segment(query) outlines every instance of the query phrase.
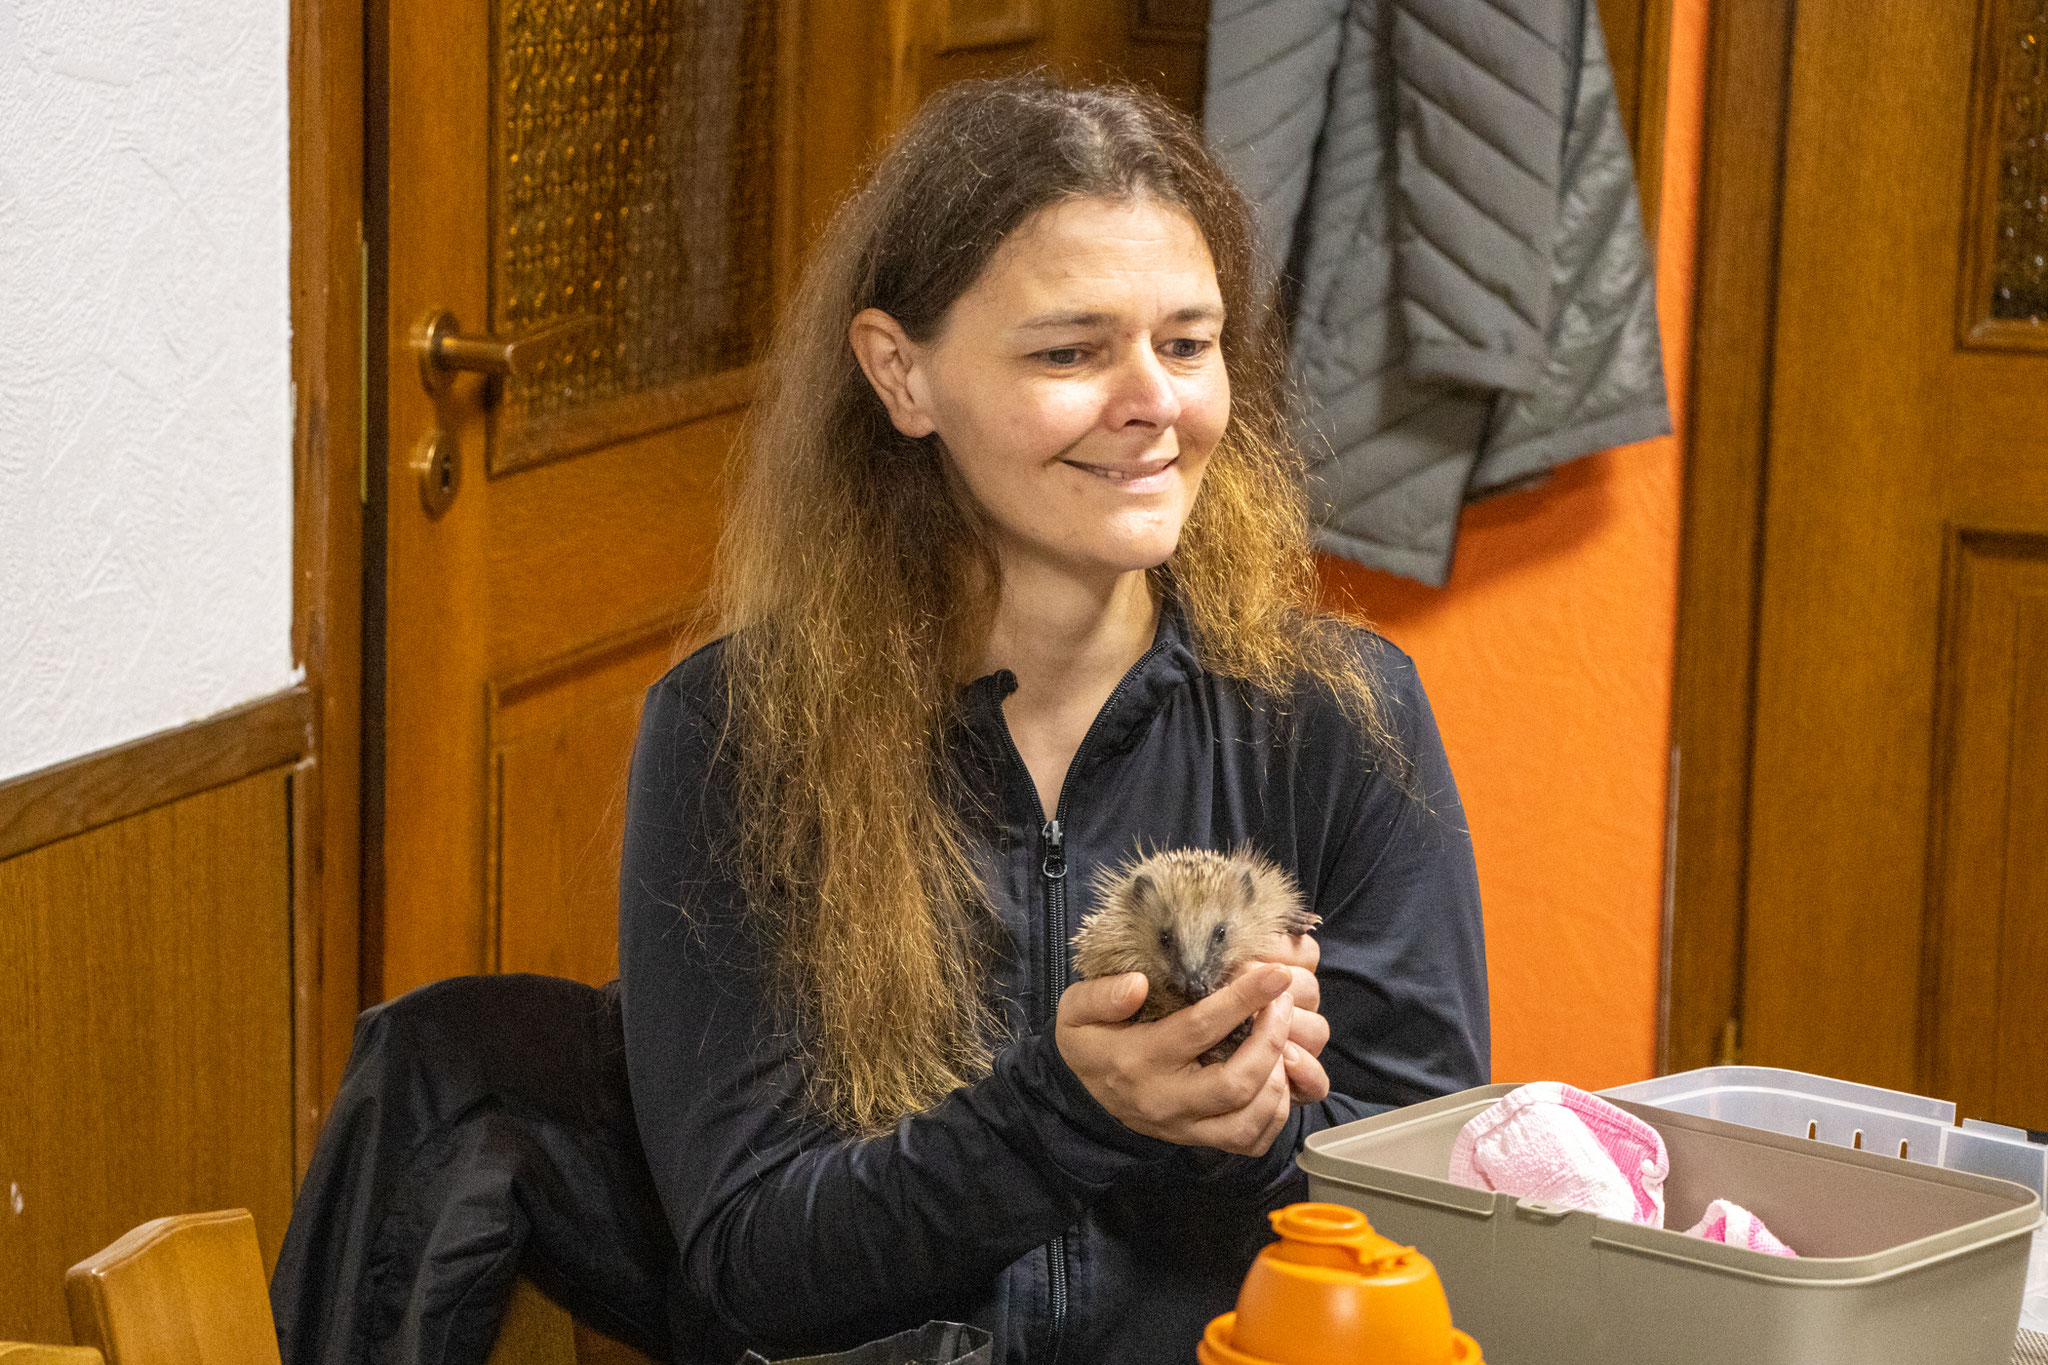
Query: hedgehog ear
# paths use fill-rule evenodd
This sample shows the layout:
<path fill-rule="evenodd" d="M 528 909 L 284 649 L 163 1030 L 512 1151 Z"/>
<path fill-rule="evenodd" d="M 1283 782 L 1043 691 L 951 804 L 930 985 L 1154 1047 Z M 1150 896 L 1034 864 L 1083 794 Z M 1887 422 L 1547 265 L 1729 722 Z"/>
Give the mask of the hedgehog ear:
<path fill-rule="evenodd" d="M 1241 879 L 1245 902 L 1247 906 L 1255 903 L 1257 899 L 1257 886 L 1252 871 L 1248 868 L 1241 871 Z"/>
<path fill-rule="evenodd" d="M 1131 881 L 1130 892 L 1133 903 L 1143 909 L 1151 910 L 1160 907 L 1162 898 L 1154 881 L 1149 873 L 1140 873 Z"/>

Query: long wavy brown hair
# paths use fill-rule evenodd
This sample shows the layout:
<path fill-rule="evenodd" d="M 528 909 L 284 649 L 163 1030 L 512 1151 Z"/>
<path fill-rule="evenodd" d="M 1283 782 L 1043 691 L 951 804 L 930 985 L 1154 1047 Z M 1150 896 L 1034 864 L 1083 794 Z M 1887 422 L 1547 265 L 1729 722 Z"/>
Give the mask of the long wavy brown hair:
<path fill-rule="evenodd" d="M 985 641 L 1001 587 L 993 541 L 977 509 L 949 476 L 940 440 L 900 435 L 860 369 L 847 339 L 851 318 L 869 306 L 888 312 L 916 342 L 928 342 L 1009 235 L 1046 206 L 1075 198 L 1150 199 L 1184 208 L 1207 239 L 1227 314 L 1220 343 L 1232 389 L 1232 413 L 1172 557 L 1151 572 L 1154 589 L 1180 603 L 1206 669 L 1285 698 L 1307 683 L 1329 689 L 1383 754 L 1394 757 L 1371 670 L 1317 606 L 1299 457 L 1283 411 L 1284 337 L 1268 298 L 1260 297 L 1252 209 L 1188 120 L 1148 93 L 1125 87 L 1066 88 L 1038 76 L 960 83 L 930 99 L 829 224 L 771 344 L 719 550 L 713 604 L 727 640 L 728 748 L 736 778 L 738 869 L 804 1050 L 812 1104 L 831 1122 L 857 1132 L 876 1132 L 987 1072 L 1000 1037 L 980 951 L 991 916 L 949 780 L 942 744 Z"/>

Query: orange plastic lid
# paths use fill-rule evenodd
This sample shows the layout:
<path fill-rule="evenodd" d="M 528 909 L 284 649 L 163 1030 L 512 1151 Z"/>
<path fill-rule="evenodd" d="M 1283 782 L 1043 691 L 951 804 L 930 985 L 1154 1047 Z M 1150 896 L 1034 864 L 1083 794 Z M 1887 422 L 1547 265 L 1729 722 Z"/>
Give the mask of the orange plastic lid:
<path fill-rule="evenodd" d="M 1479 1347 L 1470 1337 L 1454 1329 L 1440 1279 L 1428 1258 L 1375 1232 L 1362 1212 L 1340 1205 L 1301 1202 L 1269 1215 L 1281 1241 L 1262 1250 L 1247 1275 L 1235 1311 L 1212 1320 L 1196 1350 L 1201 1365 L 1483 1365 Z"/>

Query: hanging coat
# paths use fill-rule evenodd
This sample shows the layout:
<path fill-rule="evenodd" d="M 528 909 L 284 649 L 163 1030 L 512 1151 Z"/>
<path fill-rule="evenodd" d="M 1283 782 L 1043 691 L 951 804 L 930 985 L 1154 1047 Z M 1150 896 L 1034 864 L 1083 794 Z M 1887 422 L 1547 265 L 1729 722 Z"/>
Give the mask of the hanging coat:
<path fill-rule="evenodd" d="M 1654 268 L 1643 235 L 1632 164 L 1593 0 L 1216 0 L 1211 16 L 1205 121 L 1209 141 L 1257 204 L 1271 268 L 1282 273 L 1293 319 L 1292 360 L 1323 550 L 1439 586 L 1447 579 L 1461 504 L 1589 453 L 1671 431 L 1655 317 Z"/>

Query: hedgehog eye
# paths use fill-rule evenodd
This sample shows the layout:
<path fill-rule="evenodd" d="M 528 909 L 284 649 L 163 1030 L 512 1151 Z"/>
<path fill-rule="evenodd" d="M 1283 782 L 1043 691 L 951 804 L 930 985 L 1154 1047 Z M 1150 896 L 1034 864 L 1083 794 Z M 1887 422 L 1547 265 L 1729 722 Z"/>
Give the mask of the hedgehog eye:
<path fill-rule="evenodd" d="M 1169 929 L 1161 928 L 1158 937 L 1161 948 L 1171 948 L 1172 944 L 1172 936 Z"/>
<path fill-rule="evenodd" d="M 1212 936 L 1212 944 L 1220 945 L 1225 942 L 1227 934 L 1227 926 L 1220 924 L 1215 927 Z"/>

